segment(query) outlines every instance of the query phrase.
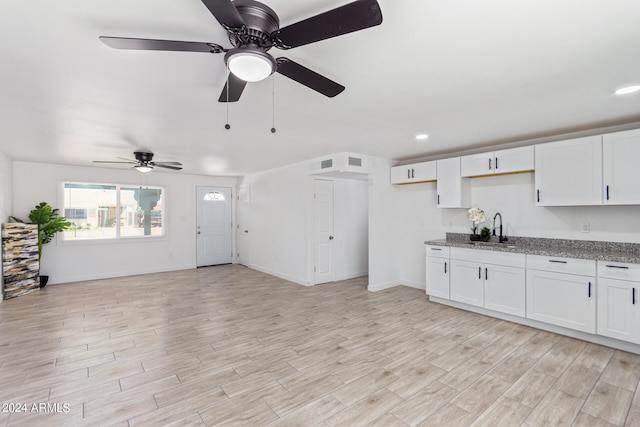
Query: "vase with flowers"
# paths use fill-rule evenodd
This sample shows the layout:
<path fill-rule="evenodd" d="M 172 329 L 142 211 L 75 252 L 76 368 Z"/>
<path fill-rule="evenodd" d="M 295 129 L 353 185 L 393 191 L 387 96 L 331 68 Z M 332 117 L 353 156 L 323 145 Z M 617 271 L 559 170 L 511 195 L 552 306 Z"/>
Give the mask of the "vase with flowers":
<path fill-rule="evenodd" d="M 468 210 L 468 218 L 472 223 L 471 229 L 472 233 L 469 238 L 473 241 L 481 240 L 481 236 L 478 233 L 478 228 L 479 224 L 480 224 L 486 220 L 485 213 L 483 210 L 478 207 L 473 207 Z"/>

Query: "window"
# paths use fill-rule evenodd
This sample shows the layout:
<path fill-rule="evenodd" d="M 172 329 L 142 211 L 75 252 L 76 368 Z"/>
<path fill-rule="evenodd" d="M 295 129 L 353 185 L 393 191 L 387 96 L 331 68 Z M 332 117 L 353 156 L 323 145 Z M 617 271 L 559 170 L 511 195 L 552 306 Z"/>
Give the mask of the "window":
<path fill-rule="evenodd" d="M 225 195 L 218 191 L 214 191 L 207 193 L 204 197 L 204 201 L 225 201 Z"/>
<path fill-rule="evenodd" d="M 163 189 L 155 187 L 142 187 L 84 183 L 64 183 L 64 210 L 65 216 L 73 225 L 63 233 L 63 240 L 111 239 L 118 238 L 158 236 L 164 235 Z"/>

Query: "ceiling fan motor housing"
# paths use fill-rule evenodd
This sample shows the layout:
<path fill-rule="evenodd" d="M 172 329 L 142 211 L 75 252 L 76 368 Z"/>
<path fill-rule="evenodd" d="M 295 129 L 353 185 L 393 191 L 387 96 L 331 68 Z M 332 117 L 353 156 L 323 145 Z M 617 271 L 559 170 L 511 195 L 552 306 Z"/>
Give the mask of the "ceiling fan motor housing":
<path fill-rule="evenodd" d="M 137 152 L 134 152 L 135 159 L 141 162 L 142 163 L 147 163 L 152 161 L 153 157 L 153 153 L 145 152 L 141 152 L 135 151 Z"/>
<path fill-rule="evenodd" d="M 233 3 L 246 25 L 246 33 L 229 32 L 229 40 L 234 47 L 239 47 L 248 44 L 256 45 L 265 50 L 269 50 L 273 45 L 271 37 L 271 33 L 279 29 L 279 19 L 276 13 L 270 8 L 264 4 L 253 0 L 235 0 Z"/>

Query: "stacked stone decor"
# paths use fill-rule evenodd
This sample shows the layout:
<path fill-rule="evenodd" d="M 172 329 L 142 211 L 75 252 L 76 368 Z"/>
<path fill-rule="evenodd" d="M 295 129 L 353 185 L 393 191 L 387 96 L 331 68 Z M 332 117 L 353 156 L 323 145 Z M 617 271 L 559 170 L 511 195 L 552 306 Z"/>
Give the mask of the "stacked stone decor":
<path fill-rule="evenodd" d="M 13 223 L 2 224 L 1 234 L 2 242 L 2 269 L 4 288 L 3 299 L 8 299 L 27 294 L 39 288 L 38 234 L 37 231 L 37 225 L 33 224 Z"/>

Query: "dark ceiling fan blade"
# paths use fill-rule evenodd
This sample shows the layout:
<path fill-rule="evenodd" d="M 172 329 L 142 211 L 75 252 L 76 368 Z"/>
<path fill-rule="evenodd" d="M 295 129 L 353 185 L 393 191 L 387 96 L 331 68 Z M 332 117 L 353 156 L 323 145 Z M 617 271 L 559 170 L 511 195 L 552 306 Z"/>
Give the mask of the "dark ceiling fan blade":
<path fill-rule="evenodd" d="M 162 40 L 152 39 L 132 38 L 118 37 L 100 36 L 99 39 L 108 46 L 118 49 L 147 50 L 176 51 L 215 53 L 219 53 L 224 51 L 223 47 L 214 43 L 183 41 Z"/>
<path fill-rule="evenodd" d="M 375 26 L 382 23 L 382 14 L 377 0 L 358 0 L 356 1 L 282 28 L 273 32 L 271 35 L 276 47 L 283 49 L 289 49 Z"/>
<path fill-rule="evenodd" d="M 181 166 L 183 165 L 179 162 L 172 161 L 168 162 L 160 161 L 162 162 L 153 162 L 154 165 L 159 165 L 157 166 L 166 165 Z"/>
<path fill-rule="evenodd" d="M 138 162 L 136 161 L 93 161 L 93 163 L 97 163 L 114 164 L 138 164 Z"/>
<path fill-rule="evenodd" d="M 158 167 L 170 169 L 175 170 L 182 170 L 182 167 L 174 166 L 164 164 L 160 164 L 152 162 L 151 161 L 151 165 L 154 167 Z"/>
<path fill-rule="evenodd" d="M 236 77 L 233 73 L 228 73 L 228 79 L 223 89 L 219 98 L 218 102 L 237 102 L 239 99 L 247 83 L 247 82 Z"/>
<path fill-rule="evenodd" d="M 345 87 L 287 58 L 281 57 L 276 60 L 278 65 L 277 72 L 328 97 L 334 97 L 344 91 Z"/>
<path fill-rule="evenodd" d="M 245 28 L 245 23 L 235 6 L 231 0 L 202 0 L 203 3 L 223 27 L 228 30 L 234 32 L 238 32 Z"/>

